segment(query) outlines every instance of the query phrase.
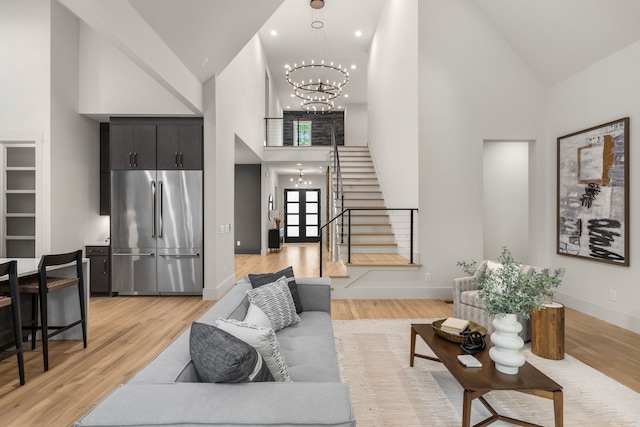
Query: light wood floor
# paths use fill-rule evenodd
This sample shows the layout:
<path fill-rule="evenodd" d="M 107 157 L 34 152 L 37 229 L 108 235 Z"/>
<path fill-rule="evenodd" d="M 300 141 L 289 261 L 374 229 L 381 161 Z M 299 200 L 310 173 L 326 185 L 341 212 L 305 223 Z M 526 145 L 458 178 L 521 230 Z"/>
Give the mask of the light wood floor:
<path fill-rule="evenodd" d="M 80 342 L 58 341 L 50 343 L 50 371 L 43 373 L 41 346 L 25 352 L 27 385 L 19 386 L 15 357 L 0 362 L 0 426 L 70 426 L 118 385 L 126 381 L 168 345 L 196 319 L 214 303 L 197 297 L 129 297 L 107 298 L 90 298 L 90 333 L 88 349 L 83 349 Z M 566 349 L 568 353 L 640 393 L 640 336 L 569 309 L 566 313 Z M 447 317 L 453 314 L 450 302 L 433 300 L 333 300 L 332 315 L 334 319 Z M 249 272 L 267 272 L 293 265 L 295 274 L 300 277 L 312 276 L 314 266 L 318 263 L 307 246 L 286 245 L 282 251 L 265 256 L 237 256 L 237 278 Z"/>

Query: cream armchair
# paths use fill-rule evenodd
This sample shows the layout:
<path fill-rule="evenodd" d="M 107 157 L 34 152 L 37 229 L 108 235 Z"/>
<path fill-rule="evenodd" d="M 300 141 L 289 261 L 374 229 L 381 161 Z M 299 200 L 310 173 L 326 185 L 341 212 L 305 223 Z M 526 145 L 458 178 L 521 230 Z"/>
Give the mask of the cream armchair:
<path fill-rule="evenodd" d="M 489 334 L 493 332 L 492 318 L 486 314 L 484 303 L 479 299 L 477 295 L 481 289 L 475 283 L 474 278 L 487 268 L 487 260 L 480 263 L 474 276 L 461 277 L 453 280 L 453 295 L 454 317 L 472 321 L 486 327 Z M 523 328 L 519 335 L 526 341 L 530 341 L 531 335 L 530 320 L 526 320 L 519 316 L 517 320 L 522 324 Z M 531 266 L 522 266 L 526 272 L 536 269 Z"/>

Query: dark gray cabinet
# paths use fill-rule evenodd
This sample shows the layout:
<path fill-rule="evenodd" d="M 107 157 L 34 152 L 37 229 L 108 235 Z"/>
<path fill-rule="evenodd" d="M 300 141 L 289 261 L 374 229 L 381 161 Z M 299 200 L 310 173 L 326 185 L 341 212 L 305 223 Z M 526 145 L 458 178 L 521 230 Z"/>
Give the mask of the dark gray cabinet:
<path fill-rule="evenodd" d="M 110 128 L 109 123 L 100 123 L 100 179 L 99 183 L 100 191 L 100 198 L 99 211 L 100 215 L 110 215 L 110 185 L 109 144 L 109 134 Z"/>
<path fill-rule="evenodd" d="M 90 291 L 91 295 L 111 295 L 110 265 L 109 246 L 86 246 L 86 255 L 90 262 Z"/>
<path fill-rule="evenodd" d="M 156 165 L 156 126 L 151 124 L 116 124 L 112 123 L 110 127 L 110 140 L 109 144 L 110 156 L 110 170 L 137 169 L 142 170 L 155 169 Z"/>
<path fill-rule="evenodd" d="M 159 170 L 172 170 L 176 169 L 193 170 L 201 170 L 203 166 L 202 158 L 203 154 L 203 130 L 201 125 L 157 125 L 157 161 L 156 168 Z"/>

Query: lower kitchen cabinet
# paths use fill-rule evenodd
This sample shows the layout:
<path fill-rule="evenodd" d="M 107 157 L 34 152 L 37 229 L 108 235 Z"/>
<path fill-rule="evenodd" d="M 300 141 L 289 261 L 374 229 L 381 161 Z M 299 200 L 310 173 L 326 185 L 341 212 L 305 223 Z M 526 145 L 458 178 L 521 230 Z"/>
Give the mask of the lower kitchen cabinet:
<path fill-rule="evenodd" d="M 110 247 L 105 245 L 106 246 L 86 246 L 86 255 L 90 262 L 90 291 L 92 296 L 107 295 L 111 296 L 110 263 Z"/>

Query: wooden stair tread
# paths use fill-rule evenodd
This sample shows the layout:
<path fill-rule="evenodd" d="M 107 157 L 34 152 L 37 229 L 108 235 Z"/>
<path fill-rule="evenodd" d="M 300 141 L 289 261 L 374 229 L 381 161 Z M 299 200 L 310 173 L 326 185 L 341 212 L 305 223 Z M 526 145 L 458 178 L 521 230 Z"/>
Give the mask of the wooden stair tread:
<path fill-rule="evenodd" d="M 411 265 L 407 259 L 404 263 L 395 263 L 373 262 L 360 262 L 360 261 L 348 263 L 347 261 L 345 264 L 347 266 L 370 267 L 406 267 L 419 268 L 423 265 L 415 263 Z"/>
<path fill-rule="evenodd" d="M 351 242 L 351 246 L 397 246 L 397 243 L 393 242 Z M 342 246 L 348 246 L 348 243 L 340 243 L 337 245 Z"/>
<path fill-rule="evenodd" d="M 389 232 L 356 232 L 358 231 L 350 233 L 353 236 L 393 236 L 394 234 L 395 233 Z M 339 234 L 345 236 L 349 234 L 345 232 L 340 232 Z"/>

